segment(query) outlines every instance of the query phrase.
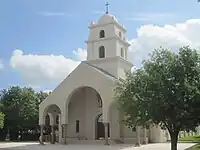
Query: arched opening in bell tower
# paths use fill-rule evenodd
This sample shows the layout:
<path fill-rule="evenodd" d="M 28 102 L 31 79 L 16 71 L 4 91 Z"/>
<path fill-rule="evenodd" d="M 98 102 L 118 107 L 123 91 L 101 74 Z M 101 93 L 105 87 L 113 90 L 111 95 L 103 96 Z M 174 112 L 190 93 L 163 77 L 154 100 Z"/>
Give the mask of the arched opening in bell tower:
<path fill-rule="evenodd" d="M 100 46 L 99 49 L 99 58 L 104 58 L 105 56 L 105 47 L 104 46 Z"/>
<path fill-rule="evenodd" d="M 101 30 L 99 34 L 100 39 L 101 38 L 104 38 L 105 36 L 105 31 L 103 30 Z"/>

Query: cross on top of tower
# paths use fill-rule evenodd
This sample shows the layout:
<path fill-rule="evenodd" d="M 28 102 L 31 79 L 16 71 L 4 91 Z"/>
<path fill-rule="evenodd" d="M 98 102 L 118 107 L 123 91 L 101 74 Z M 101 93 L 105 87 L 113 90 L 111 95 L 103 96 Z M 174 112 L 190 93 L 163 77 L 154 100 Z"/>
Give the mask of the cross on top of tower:
<path fill-rule="evenodd" d="M 105 5 L 106 7 L 106 13 L 107 15 L 109 10 L 109 6 L 110 4 L 108 2 L 107 0 Z"/>

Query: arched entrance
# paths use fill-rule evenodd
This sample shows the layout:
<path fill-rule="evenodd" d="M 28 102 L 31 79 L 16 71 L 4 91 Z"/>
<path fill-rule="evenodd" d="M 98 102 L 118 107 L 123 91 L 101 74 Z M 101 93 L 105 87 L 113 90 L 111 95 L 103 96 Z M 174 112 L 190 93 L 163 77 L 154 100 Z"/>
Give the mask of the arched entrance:
<path fill-rule="evenodd" d="M 104 135 L 105 131 L 105 128 L 103 123 L 102 114 L 101 115 L 100 114 L 96 120 L 97 127 L 96 125 L 97 131 L 97 139 L 100 139 L 105 138 L 105 133 Z"/>
<path fill-rule="evenodd" d="M 56 141 L 57 143 L 59 139 L 58 140 L 58 135 L 56 133 L 58 132 L 60 124 L 59 120 L 59 116 L 61 113 L 61 111 L 59 107 L 55 104 L 52 104 L 46 107 L 43 116 L 44 114 L 44 125 L 45 125 L 42 132 L 43 132 L 44 138 L 45 141 L 47 142 L 51 142 L 53 145 Z"/>
<path fill-rule="evenodd" d="M 96 138 L 97 140 L 102 139 L 106 138 L 105 137 L 105 129 L 103 121 L 103 117 L 101 113 L 98 117 L 97 115 L 96 124 Z M 108 138 L 110 135 L 109 128 L 109 124 L 108 127 Z"/>
<path fill-rule="evenodd" d="M 93 88 L 91 87 L 85 86 L 74 90 L 71 95 L 68 104 L 68 138 L 71 139 L 80 139 L 80 140 L 84 139 L 93 140 L 97 139 L 96 136 L 96 127 L 97 119 L 96 119 L 99 114 L 102 114 L 102 105 L 103 105 L 101 97 L 99 93 Z M 101 123 L 101 130 L 103 129 L 104 125 L 105 124 Z M 105 133 L 103 131 L 103 133 L 101 136 Z"/>

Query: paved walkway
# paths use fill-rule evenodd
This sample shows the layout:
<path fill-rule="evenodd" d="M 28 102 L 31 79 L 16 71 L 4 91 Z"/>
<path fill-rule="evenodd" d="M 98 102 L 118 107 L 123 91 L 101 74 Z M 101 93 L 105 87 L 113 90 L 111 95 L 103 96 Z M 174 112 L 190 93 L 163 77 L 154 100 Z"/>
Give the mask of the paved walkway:
<path fill-rule="evenodd" d="M 66 145 L 68 146 L 62 145 L 50 145 L 50 144 L 43 146 L 41 146 L 37 143 L 0 143 L 0 150 L 56 150 L 54 149 L 59 150 L 97 150 L 134 150 L 132 149 L 141 150 L 170 150 L 170 144 L 166 143 L 153 144 L 143 145 L 140 147 L 136 147 L 134 149 L 132 145 L 114 145 L 110 146 L 98 145 Z M 193 146 L 195 144 L 189 143 L 180 143 L 182 144 L 178 144 L 178 150 L 184 150 L 189 147 Z"/>

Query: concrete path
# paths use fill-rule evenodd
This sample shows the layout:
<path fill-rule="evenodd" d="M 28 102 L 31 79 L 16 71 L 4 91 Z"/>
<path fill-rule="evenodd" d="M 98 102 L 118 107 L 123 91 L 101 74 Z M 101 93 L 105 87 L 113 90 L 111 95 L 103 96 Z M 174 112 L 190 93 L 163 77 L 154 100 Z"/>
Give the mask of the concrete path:
<path fill-rule="evenodd" d="M 0 150 L 67 150 L 65 149 L 70 150 L 134 150 L 132 149 L 139 150 L 170 150 L 170 144 L 166 143 L 153 144 L 143 145 L 140 147 L 134 147 L 131 145 L 114 145 L 110 146 L 98 145 L 66 145 L 68 146 L 62 145 L 51 145 L 49 144 L 42 146 L 37 143 L 0 143 Z M 182 144 L 178 144 L 178 150 L 184 150 L 189 147 L 193 146 L 195 144 L 189 143 L 180 143 Z"/>

